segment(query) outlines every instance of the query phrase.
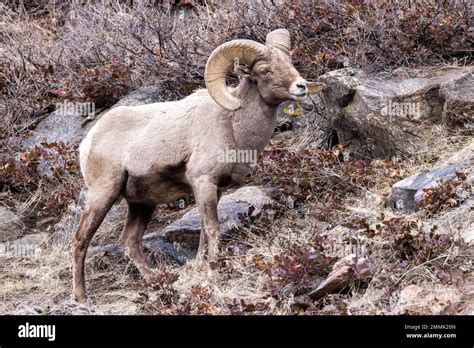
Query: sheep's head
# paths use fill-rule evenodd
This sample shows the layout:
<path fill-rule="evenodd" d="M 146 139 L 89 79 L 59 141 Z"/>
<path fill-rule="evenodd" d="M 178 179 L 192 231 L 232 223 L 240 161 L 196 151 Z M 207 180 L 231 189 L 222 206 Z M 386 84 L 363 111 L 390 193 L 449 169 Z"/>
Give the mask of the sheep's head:
<path fill-rule="evenodd" d="M 223 44 L 214 50 L 207 61 L 205 73 L 205 79 L 208 90 L 213 99 L 222 107 L 229 110 L 238 110 L 241 106 L 241 101 L 230 94 L 226 87 L 226 76 L 230 71 L 237 69 L 239 74 L 256 83 L 261 97 L 268 104 L 278 104 L 286 100 L 302 101 L 310 94 L 323 90 L 324 84 L 320 83 L 311 83 L 304 80 L 293 66 L 290 53 L 290 35 L 286 29 L 278 29 L 268 34 L 265 45 L 249 40 L 234 40 Z"/>

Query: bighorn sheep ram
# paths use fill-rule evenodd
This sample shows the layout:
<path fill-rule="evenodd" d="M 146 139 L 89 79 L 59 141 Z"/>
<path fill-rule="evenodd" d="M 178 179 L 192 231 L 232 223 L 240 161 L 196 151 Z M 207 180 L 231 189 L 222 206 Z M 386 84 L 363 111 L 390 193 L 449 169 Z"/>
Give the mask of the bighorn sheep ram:
<path fill-rule="evenodd" d="M 231 184 L 240 184 L 251 169 L 251 163 L 230 163 L 219 159 L 219 153 L 224 149 L 245 150 L 259 154 L 269 142 L 275 128 L 277 107 L 281 102 L 289 100 L 302 101 L 311 93 L 321 90 L 323 84 L 306 82 L 292 65 L 290 53 L 290 36 L 287 30 L 279 29 L 267 34 L 266 45 L 250 40 L 234 40 L 223 44 L 214 50 L 208 59 L 205 69 L 205 81 L 207 89 L 198 90 L 183 100 L 130 107 L 121 106 L 113 109 L 104 115 L 90 131 L 80 146 L 80 160 L 81 168 L 88 190 L 85 207 L 78 227 L 73 239 L 73 291 L 76 301 L 83 302 L 87 299 L 84 270 L 85 255 L 91 239 L 113 204 L 122 197 L 128 202 L 128 213 L 120 240 L 127 255 L 137 267 L 147 284 L 155 282 L 156 276 L 141 248 L 142 237 L 157 204 L 176 200 L 184 194 L 193 192 L 202 218 L 203 224 L 197 256 L 202 258 L 207 250 L 208 263 L 216 261 L 218 252 L 219 228 L 217 205 L 223 189 Z M 226 87 L 226 75 L 233 70 L 241 79 L 235 88 Z"/>

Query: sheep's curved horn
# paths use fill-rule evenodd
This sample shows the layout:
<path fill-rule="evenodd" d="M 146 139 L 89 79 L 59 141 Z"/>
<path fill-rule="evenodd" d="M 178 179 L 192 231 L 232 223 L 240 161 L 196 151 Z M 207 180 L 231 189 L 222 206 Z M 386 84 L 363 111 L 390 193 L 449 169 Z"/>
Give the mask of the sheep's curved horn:
<path fill-rule="evenodd" d="M 212 98 L 223 108 L 230 110 L 236 110 L 240 108 L 241 104 L 240 100 L 229 93 L 226 86 L 226 75 L 234 69 L 235 60 L 238 59 L 238 64 L 252 65 L 258 57 L 265 55 L 267 49 L 264 45 L 251 40 L 242 40 L 233 40 L 223 44 L 216 48 L 209 57 L 206 64 L 204 77 L 207 88 Z"/>
<path fill-rule="evenodd" d="M 270 47 L 274 47 L 279 49 L 284 52 L 288 55 L 290 55 L 291 46 L 291 42 L 290 35 L 289 31 L 285 29 L 277 29 L 267 34 L 266 39 L 266 46 Z"/>

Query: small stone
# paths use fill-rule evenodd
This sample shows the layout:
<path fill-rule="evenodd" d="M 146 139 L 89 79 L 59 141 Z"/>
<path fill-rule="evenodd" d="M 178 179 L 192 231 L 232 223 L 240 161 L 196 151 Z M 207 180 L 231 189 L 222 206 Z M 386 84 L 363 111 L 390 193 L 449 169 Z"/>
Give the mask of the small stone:
<path fill-rule="evenodd" d="M 309 295 L 312 299 L 319 299 L 328 294 L 339 292 L 351 284 L 355 280 L 362 280 L 370 278 L 374 272 L 373 266 L 366 258 L 358 258 L 354 253 L 341 259 L 335 263 L 332 270 L 325 280 L 319 283 L 315 290 L 311 291 Z"/>
<path fill-rule="evenodd" d="M 392 187 L 392 192 L 386 203 L 394 209 L 400 209 L 404 210 L 415 211 L 419 208 L 419 204 L 422 200 L 425 193 L 425 189 L 438 187 L 442 182 L 456 178 L 456 172 L 473 171 L 467 163 L 459 163 L 457 164 L 436 168 L 430 171 L 424 171 L 404 179 L 396 183 Z"/>

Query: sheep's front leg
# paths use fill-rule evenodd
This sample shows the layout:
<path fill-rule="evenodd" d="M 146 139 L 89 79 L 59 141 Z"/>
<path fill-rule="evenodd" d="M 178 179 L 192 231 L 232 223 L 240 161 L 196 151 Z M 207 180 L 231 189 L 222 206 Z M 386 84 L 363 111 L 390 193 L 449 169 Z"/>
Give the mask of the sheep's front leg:
<path fill-rule="evenodd" d="M 208 176 L 201 176 L 194 182 L 193 187 L 198 208 L 202 218 L 202 223 L 203 229 L 201 232 L 200 242 L 198 250 L 198 259 L 202 259 L 204 255 L 206 244 L 208 248 L 208 257 L 209 263 L 215 263 L 217 259 L 220 233 L 219 228 L 219 223 L 217 210 L 218 196 L 218 187 L 210 180 Z"/>

